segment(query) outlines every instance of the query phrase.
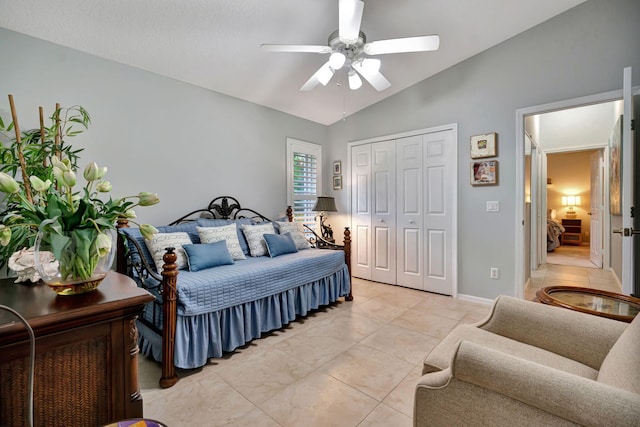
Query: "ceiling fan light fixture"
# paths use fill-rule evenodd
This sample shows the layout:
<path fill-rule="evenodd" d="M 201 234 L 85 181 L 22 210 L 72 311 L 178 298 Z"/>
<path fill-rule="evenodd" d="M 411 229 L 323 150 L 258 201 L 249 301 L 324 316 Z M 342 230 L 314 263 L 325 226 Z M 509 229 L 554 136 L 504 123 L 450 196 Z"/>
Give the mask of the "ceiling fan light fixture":
<path fill-rule="evenodd" d="M 337 70 L 341 69 L 344 65 L 346 60 L 346 56 L 341 52 L 336 51 L 331 54 L 329 59 L 329 63 L 331 67 L 335 70 Z"/>
<path fill-rule="evenodd" d="M 333 76 L 334 72 L 328 61 L 317 71 L 316 76 L 316 77 L 321 85 L 326 86 Z"/>
<path fill-rule="evenodd" d="M 348 74 L 348 77 L 349 87 L 351 90 L 355 90 L 359 89 L 362 85 L 362 81 L 358 74 L 357 74 L 355 70 L 351 69 Z"/>

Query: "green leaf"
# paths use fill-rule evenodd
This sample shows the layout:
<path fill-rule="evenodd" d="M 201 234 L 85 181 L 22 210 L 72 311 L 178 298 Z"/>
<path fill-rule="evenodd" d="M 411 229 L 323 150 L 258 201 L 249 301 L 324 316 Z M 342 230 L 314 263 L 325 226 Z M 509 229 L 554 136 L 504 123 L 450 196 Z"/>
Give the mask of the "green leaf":
<path fill-rule="evenodd" d="M 71 239 L 68 235 L 54 233 L 50 233 L 47 235 L 51 250 L 51 251 L 56 259 L 62 262 L 64 258 L 64 253 L 67 252 L 71 244 Z"/>

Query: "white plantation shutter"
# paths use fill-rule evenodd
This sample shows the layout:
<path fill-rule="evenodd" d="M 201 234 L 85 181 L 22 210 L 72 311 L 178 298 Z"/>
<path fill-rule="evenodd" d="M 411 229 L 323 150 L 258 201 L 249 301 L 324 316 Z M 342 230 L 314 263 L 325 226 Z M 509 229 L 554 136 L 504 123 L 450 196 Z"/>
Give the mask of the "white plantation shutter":
<path fill-rule="evenodd" d="M 314 229 L 316 224 L 315 219 L 316 213 L 312 210 L 316 202 L 316 197 L 322 194 L 321 189 L 322 178 L 321 173 L 322 169 L 321 146 L 319 145 L 288 138 L 287 141 L 287 170 L 288 184 L 287 188 L 288 196 L 288 204 L 293 207 L 294 220 L 305 224 Z"/>

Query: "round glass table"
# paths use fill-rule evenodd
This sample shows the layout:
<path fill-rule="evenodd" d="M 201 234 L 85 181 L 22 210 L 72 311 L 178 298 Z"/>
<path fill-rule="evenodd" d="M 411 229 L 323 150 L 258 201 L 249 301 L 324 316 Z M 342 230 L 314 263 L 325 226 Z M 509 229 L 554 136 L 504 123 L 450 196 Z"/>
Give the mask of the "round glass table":
<path fill-rule="evenodd" d="M 633 320 L 640 310 L 640 299 L 625 295 L 599 290 L 579 287 L 563 286 L 551 286 L 538 290 L 536 296 L 541 303 L 567 308 L 573 310 L 609 318 L 622 321 L 629 322 Z"/>

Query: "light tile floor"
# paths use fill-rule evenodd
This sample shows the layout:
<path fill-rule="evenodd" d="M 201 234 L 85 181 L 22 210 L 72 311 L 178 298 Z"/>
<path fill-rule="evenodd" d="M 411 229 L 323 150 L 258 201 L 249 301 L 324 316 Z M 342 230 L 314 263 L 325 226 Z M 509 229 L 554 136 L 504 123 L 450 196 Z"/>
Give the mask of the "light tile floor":
<path fill-rule="evenodd" d="M 414 388 L 420 376 L 424 357 L 456 324 L 477 322 L 487 316 L 490 306 L 395 286 L 353 279 L 354 302 L 342 301 L 317 311 L 261 338 L 220 359 L 213 359 L 200 370 L 179 371 L 180 380 L 173 388 L 159 389 L 160 365 L 140 356 L 139 373 L 145 417 L 158 420 L 172 427 L 199 425 L 214 426 L 412 426 Z"/>
<path fill-rule="evenodd" d="M 139 375 L 146 417 L 158 420 L 172 427 L 199 425 L 214 426 L 386 426 L 400 427 L 412 425 L 414 387 L 420 376 L 424 357 L 455 325 L 479 321 L 488 314 L 490 306 L 395 286 L 354 279 L 354 302 L 342 301 L 317 311 L 261 338 L 220 359 L 213 359 L 201 369 L 179 372 L 180 380 L 173 388 L 159 389 L 160 365 L 140 356 Z M 532 273 L 531 286 L 524 291 L 527 299 L 535 299 L 535 291 L 541 287 L 561 284 L 595 288 L 621 292 L 612 272 L 589 268 L 548 264 Z"/>
<path fill-rule="evenodd" d="M 525 299 L 532 300 L 536 299 L 535 294 L 539 289 L 549 286 L 572 286 L 589 288 L 603 290 L 618 293 L 622 292 L 621 285 L 617 280 L 613 272 L 593 267 L 581 267 L 573 265 L 562 265 L 549 263 L 541 266 L 536 270 L 531 272 L 531 279 L 528 287 L 525 288 L 524 293 Z"/>

